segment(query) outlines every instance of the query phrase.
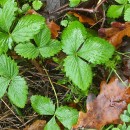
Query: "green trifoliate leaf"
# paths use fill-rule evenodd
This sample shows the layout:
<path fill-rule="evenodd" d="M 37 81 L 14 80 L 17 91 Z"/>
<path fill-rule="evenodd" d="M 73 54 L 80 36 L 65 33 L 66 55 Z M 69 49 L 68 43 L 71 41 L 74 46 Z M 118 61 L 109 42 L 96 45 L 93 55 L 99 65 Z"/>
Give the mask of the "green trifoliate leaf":
<path fill-rule="evenodd" d="M 1 55 L 0 58 L 0 75 L 7 78 L 11 79 L 17 75 L 19 71 L 16 63 L 12 60 L 10 59 L 12 58 L 5 56 L 7 55 Z"/>
<path fill-rule="evenodd" d="M 124 5 L 111 5 L 108 10 L 107 12 L 107 16 L 111 18 L 119 18 L 122 14 L 123 8 L 124 10 Z"/>
<path fill-rule="evenodd" d="M 53 56 L 58 53 L 61 49 L 61 43 L 57 40 L 50 40 L 49 43 L 42 47 L 39 47 L 40 55 L 41 53 L 42 57 L 47 58 Z"/>
<path fill-rule="evenodd" d="M 44 129 L 45 130 L 60 130 L 60 128 L 56 122 L 55 119 L 55 117 L 53 117 L 47 124 Z"/>
<path fill-rule="evenodd" d="M 72 22 L 71 22 L 69 26 L 63 31 L 62 36 L 62 41 L 63 47 L 62 45 L 63 51 L 67 54 L 75 54 L 81 45 L 85 40 L 87 36 L 87 32 L 84 26 L 80 22 L 76 21 Z"/>
<path fill-rule="evenodd" d="M 66 75 L 72 80 L 74 84 L 78 86 L 79 88 L 83 90 L 87 90 L 89 87 L 92 81 L 92 72 L 91 68 L 88 64 L 78 57 L 74 56 L 68 56 L 64 61 L 64 68 L 65 66 Z"/>
<path fill-rule="evenodd" d="M 70 1 L 69 5 L 70 7 L 74 7 L 78 5 L 80 2 L 80 0 L 68 0 Z"/>
<path fill-rule="evenodd" d="M 126 4 L 128 0 L 115 0 L 117 3 L 122 4 Z"/>
<path fill-rule="evenodd" d="M 15 17 L 15 5 L 13 0 L 11 0 L 13 1 L 9 0 L 4 4 L 3 9 L 0 10 L 0 28 L 5 31 L 8 32 L 9 32 L 11 26 L 13 21 L 14 21 Z"/>
<path fill-rule="evenodd" d="M 18 43 L 21 42 L 30 41 L 28 40 L 33 39 L 34 35 L 35 35 L 40 32 L 40 29 L 43 28 L 43 27 L 45 20 L 42 16 L 36 15 L 27 15 L 23 17 L 22 17 L 19 21 L 12 33 L 12 38 L 13 36 L 14 41 Z"/>
<path fill-rule="evenodd" d="M 58 119 L 63 125 L 69 129 L 71 129 L 72 126 L 77 123 L 78 117 L 78 111 L 75 109 L 73 109 L 69 107 L 65 106 L 62 106 L 58 108 L 57 109 L 55 114 Z"/>
<path fill-rule="evenodd" d="M 125 11 L 124 16 L 124 20 L 126 21 L 130 21 L 130 8 L 129 8 Z"/>
<path fill-rule="evenodd" d="M 28 88 L 26 84 L 26 83 L 25 79 L 19 76 L 17 76 L 13 78 L 9 86 L 8 91 L 8 96 L 10 100 L 11 100 L 13 104 L 17 106 L 17 107 L 24 108 L 25 105 L 27 100 Z"/>
<path fill-rule="evenodd" d="M 46 26 L 36 35 L 35 35 L 34 39 L 37 45 L 41 55 L 43 56 L 41 57 L 47 58 L 56 54 L 61 50 L 61 43 L 57 40 L 51 40 L 51 33 L 48 27 Z"/>
<path fill-rule="evenodd" d="M 121 113 L 120 117 L 123 122 L 130 122 L 130 117 L 126 115 L 122 114 Z"/>
<path fill-rule="evenodd" d="M 5 53 L 8 51 L 8 45 L 10 40 L 9 39 L 9 35 L 4 33 L 0 32 L 0 54 Z"/>
<path fill-rule="evenodd" d="M 87 40 L 85 42 L 81 49 L 79 50 L 78 55 L 79 56 L 88 61 L 94 64 L 101 64 L 105 63 L 111 58 L 114 53 L 114 49 L 115 50 L 113 45 L 112 45 L 107 41 L 98 37 L 92 37 Z"/>
<path fill-rule="evenodd" d="M 53 115 L 55 111 L 55 106 L 51 100 L 50 99 L 50 98 L 45 97 L 36 95 L 34 96 L 32 96 L 31 99 L 31 104 L 33 108 L 38 114 L 43 115 Z"/>
<path fill-rule="evenodd" d="M 29 42 L 27 43 L 22 43 L 18 44 L 15 48 L 16 53 L 17 53 L 25 58 L 32 59 L 36 58 L 39 54 L 39 52 L 38 48 L 33 45 L 33 44 Z"/>
<path fill-rule="evenodd" d="M 36 35 L 34 36 L 34 40 L 36 43 L 38 47 L 40 47 L 44 46 L 50 41 L 51 37 L 51 33 L 49 28 L 45 25 L 43 29 Z"/>
<path fill-rule="evenodd" d="M 42 6 L 43 4 L 40 0 L 37 0 L 33 1 L 32 5 L 35 10 L 39 10 Z"/>
<path fill-rule="evenodd" d="M 0 97 L 1 99 L 4 95 L 8 86 L 10 82 L 11 81 L 6 78 L 2 77 L 0 77 Z"/>

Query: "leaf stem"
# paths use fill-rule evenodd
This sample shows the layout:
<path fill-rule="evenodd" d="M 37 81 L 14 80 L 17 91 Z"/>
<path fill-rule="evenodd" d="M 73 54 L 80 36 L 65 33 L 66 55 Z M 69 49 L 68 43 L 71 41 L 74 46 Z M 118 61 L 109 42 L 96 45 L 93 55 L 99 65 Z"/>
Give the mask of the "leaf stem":
<path fill-rule="evenodd" d="M 47 71 L 45 67 L 43 66 L 45 72 L 48 78 L 54 92 L 56 99 L 57 107 L 59 107 L 59 103 L 57 95 L 55 88 L 53 84 Z"/>
<path fill-rule="evenodd" d="M 125 57 L 130 58 L 130 56 L 129 56 L 124 53 L 123 53 L 116 51 L 118 54 L 125 56 Z"/>
<path fill-rule="evenodd" d="M 119 79 L 126 88 L 127 86 L 124 81 L 123 81 L 119 75 L 116 71 L 116 70 L 112 68 L 112 69 Z"/>
<path fill-rule="evenodd" d="M 113 70 L 114 69 L 112 69 L 109 74 L 106 81 L 108 83 L 109 80 L 112 74 Z"/>

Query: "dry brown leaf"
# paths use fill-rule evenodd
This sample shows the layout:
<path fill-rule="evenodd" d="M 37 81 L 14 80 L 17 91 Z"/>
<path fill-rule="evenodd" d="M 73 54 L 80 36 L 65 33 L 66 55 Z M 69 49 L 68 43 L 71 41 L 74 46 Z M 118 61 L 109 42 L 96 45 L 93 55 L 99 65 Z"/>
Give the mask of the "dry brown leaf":
<path fill-rule="evenodd" d="M 35 10 L 31 9 L 30 9 L 26 12 L 26 16 L 28 14 L 32 15 L 30 14 L 38 14 Z"/>
<path fill-rule="evenodd" d="M 122 43 L 122 40 L 124 36 L 126 36 L 130 37 L 130 27 L 127 27 L 127 28 L 121 31 L 120 31 L 110 38 L 109 41 L 111 43 L 115 46 L 121 45 L 119 44 Z"/>
<path fill-rule="evenodd" d="M 130 22 L 123 23 L 115 22 L 113 24 L 112 22 L 112 27 L 110 28 L 103 28 L 99 29 L 99 36 L 104 37 L 106 39 L 116 47 L 118 47 L 122 42 L 123 37 L 126 36 L 130 37 Z"/>
<path fill-rule="evenodd" d="M 80 14 L 73 12 L 69 11 L 71 12 L 68 12 L 68 14 L 71 14 L 80 19 L 78 20 L 82 23 L 88 23 L 90 25 L 94 25 L 96 23 L 93 19 Z"/>
<path fill-rule="evenodd" d="M 52 38 L 54 38 L 58 37 L 58 33 L 60 30 L 60 26 L 58 25 L 53 21 L 49 22 L 47 24 L 50 30 L 51 30 Z"/>
<path fill-rule="evenodd" d="M 72 128 L 75 130 L 82 127 L 85 128 L 94 128 L 98 130 L 100 130 L 104 125 L 111 124 L 117 124 L 121 123 L 121 121 L 119 117 L 121 113 L 122 113 L 124 109 L 126 109 L 128 103 L 130 103 L 130 89 L 129 87 L 125 87 L 117 78 L 112 78 L 108 84 L 105 84 L 107 83 L 103 81 L 101 84 L 101 88 L 100 93 L 97 97 L 96 99 L 95 99 L 91 102 L 87 104 L 87 109 L 88 107 L 87 113 L 80 112 L 79 115 L 78 123 Z M 128 84 L 128 80 L 126 80 L 125 83 Z"/>
<path fill-rule="evenodd" d="M 28 126 L 22 130 L 43 130 L 44 126 L 46 125 L 46 121 L 44 120 L 36 120 L 34 123 L 29 126 Z"/>

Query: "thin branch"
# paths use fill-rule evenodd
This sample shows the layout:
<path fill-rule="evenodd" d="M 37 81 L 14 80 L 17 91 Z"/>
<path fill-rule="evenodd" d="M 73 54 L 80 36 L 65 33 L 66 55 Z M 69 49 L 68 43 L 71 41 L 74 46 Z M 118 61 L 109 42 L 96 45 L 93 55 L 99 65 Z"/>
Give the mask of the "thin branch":
<path fill-rule="evenodd" d="M 80 8 L 66 8 L 58 12 L 56 12 L 54 13 L 60 14 L 67 11 L 78 11 L 83 12 L 94 13 L 96 11 L 94 9 L 90 9 Z"/>
<path fill-rule="evenodd" d="M 57 107 L 59 107 L 59 103 L 56 91 L 54 86 L 48 73 L 45 67 L 43 66 L 45 72 L 48 77 L 50 83 L 54 92 L 54 94 L 56 98 Z"/>
<path fill-rule="evenodd" d="M 98 1 L 97 5 L 94 10 L 95 10 L 95 13 L 101 5 L 105 2 L 107 1 L 105 0 L 99 0 L 99 3 Z"/>
<path fill-rule="evenodd" d="M 23 122 L 13 111 L 3 99 L 1 99 L 1 100 L 5 105 L 12 113 L 23 125 Z"/>

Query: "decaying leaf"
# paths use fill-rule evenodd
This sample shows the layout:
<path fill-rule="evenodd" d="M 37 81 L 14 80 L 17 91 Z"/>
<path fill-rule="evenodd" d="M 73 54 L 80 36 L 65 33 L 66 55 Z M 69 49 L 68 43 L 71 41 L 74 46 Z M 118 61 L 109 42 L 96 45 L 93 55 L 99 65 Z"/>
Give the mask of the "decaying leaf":
<path fill-rule="evenodd" d="M 56 39 L 54 38 L 58 37 L 58 31 L 60 31 L 60 26 L 58 25 L 53 21 L 49 22 L 47 24 L 49 28 L 51 31 L 52 38 Z"/>
<path fill-rule="evenodd" d="M 32 15 L 30 14 L 38 14 L 35 10 L 31 9 L 27 11 L 26 14 L 26 15 L 28 14 Z"/>
<path fill-rule="evenodd" d="M 82 23 L 86 23 L 90 25 L 94 25 L 96 23 L 92 18 L 88 17 L 87 17 L 84 15 L 73 12 L 69 11 L 68 14 L 71 14 L 80 19 L 78 20 Z"/>
<path fill-rule="evenodd" d="M 36 120 L 34 123 L 29 126 L 28 126 L 23 130 L 43 130 L 44 126 L 46 125 L 46 121 L 44 120 Z"/>
<path fill-rule="evenodd" d="M 125 87 L 117 78 L 112 78 L 108 84 L 105 84 L 107 83 L 103 81 L 101 84 L 101 88 L 100 93 L 97 97 L 97 98 L 87 104 L 87 113 L 80 112 L 79 115 L 79 117 L 77 125 L 73 126 L 73 129 L 75 130 L 81 128 L 94 128 L 98 130 L 102 129 L 100 128 L 107 124 L 117 124 L 121 123 L 120 116 L 124 109 L 126 109 L 128 103 L 130 103 L 130 89 L 129 87 Z M 124 82 L 128 85 L 129 84 L 128 80 L 127 80 Z"/>
<path fill-rule="evenodd" d="M 123 23 L 115 22 L 113 24 L 112 22 L 112 27 L 110 28 L 103 28 L 99 29 L 99 34 L 100 36 L 105 38 L 106 39 L 116 47 L 118 47 L 122 42 L 123 37 L 126 36 L 130 37 L 130 22 Z"/>

